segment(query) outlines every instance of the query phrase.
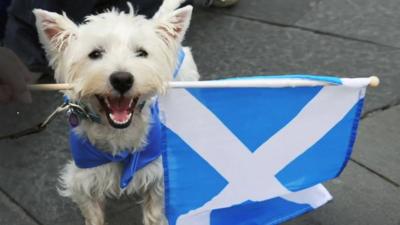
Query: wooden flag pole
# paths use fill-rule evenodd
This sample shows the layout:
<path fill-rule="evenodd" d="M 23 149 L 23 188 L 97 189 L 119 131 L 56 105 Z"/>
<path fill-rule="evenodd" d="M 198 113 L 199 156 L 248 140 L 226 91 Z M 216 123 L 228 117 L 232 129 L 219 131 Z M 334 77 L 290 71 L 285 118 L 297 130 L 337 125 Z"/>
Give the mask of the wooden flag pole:
<path fill-rule="evenodd" d="M 33 84 L 28 86 L 29 89 L 33 91 L 58 91 L 69 90 L 73 89 L 73 85 L 66 83 L 63 83 L 59 84 Z M 370 79 L 369 84 L 370 87 L 375 87 L 379 86 L 380 82 L 379 78 L 376 76 L 372 76 L 368 78 Z M 299 80 L 298 84 L 290 84 L 290 86 L 314 86 L 318 84 L 324 84 L 320 82 L 313 85 L 306 83 L 310 81 L 303 81 Z M 185 86 L 185 82 L 181 82 L 172 82 L 172 87 L 176 87 Z M 257 85 L 255 84 L 260 83 L 255 80 L 248 82 L 251 86 L 259 87 L 263 86 L 263 84 Z M 242 86 L 246 86 L 245 84 L 243 85 L 238 85 L 236 84 L 231 87 L 236 86 L 240 87 Z M 223 84 L 219 84 L 218 87 L 223 87 Z"/>
<path fill-rule="evenodd" d="M 73 86 L 70 84 L 66 83 L 62 83 L 60 84 L 36 84 L 28 85 L 28 88 L 33 91 L 55 91 L 68 90 L 73 89 Z"/>
<path fill-rule="evenodd" d="M 378 87 L 380 83 L 380 81 L 379 77 L 375 76 L 371 76 L 370 79 L 370 81 L 369 86 L 372 87 Z"/>

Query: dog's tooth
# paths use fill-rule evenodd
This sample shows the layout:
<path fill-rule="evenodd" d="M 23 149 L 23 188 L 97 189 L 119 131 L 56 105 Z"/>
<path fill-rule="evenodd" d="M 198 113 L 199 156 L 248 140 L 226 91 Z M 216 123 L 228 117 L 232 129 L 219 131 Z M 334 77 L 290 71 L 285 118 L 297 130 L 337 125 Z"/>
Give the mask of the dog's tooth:
<path fill-rule="evenodd" d="M 121 122 L 121 124 L 124 124 L 128 122 L 131 117 L 132 113 L 130 113 L 129 115 L 128 113 L 127 119 Z"/>
<path fill-rule="evenodd" d="M 127 123 L 131 118 L 133 114 L 131 113 L 129 113 L 126 120 L 122 121 L 120 121 L 116 120 L 112 113 L 109 113 L 109 116 L 114 123 L 121 125 Z"/>
<path fill-rule="evenodd" d="M 133 98 L 130 99 L 129 107 L 131 107 L 133 102 Z"/>
<path fill-rule="evenodd" d="M 111 108 L 111 106 L 108 100 L 108 98 L 105 98 L 105 102 L 107 106 L 107 107 Z"/>
<path fill-rule="evenodd" d="M 132 117 L 132 113 L 129 113 L 127 118 L 125 122 L 125 123 L 128 122 L 131 117 Z"/>
<path fill-rule="evenodd" d="M 123 123 L 127 123 L 130 119 L 132 115 L 132 113 L 129 113 L 126 120 L 124 121 L 123 122 Z"/>

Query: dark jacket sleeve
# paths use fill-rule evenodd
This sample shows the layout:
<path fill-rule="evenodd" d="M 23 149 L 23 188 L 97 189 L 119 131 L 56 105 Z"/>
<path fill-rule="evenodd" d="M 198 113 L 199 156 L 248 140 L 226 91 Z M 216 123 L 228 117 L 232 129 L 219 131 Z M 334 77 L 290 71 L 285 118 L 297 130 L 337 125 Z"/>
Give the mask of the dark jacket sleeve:
<path fill-rule="evenodd" d="M 91 14 L 99 13 L 109 8 L 114 7 L 124 10 L 128 9 L 126 1 L 110 0 L 90 0 L 80 1 L 77 5 L 77 1 L 63 0 L 13 0 L 8 11 L 8 16 L 4 39 L 4 45 L 14 51 L 28 67 L 32 71 L 46 73 L 50 72 L 44 52 L 39 42 L 35 24 L 35 19 L 32 10 L 38 8 L 50 11 L 61 13 L 62 11 L 66 12 L 69 18 L 78 23 L 82 22 L 85 16 Z M 157 11 L 163 0 L 129 0 L 133 5 L 138 14 L 144 15 L 150 18 Z"/>
<path fill-rule="evenodd" d="M 2 40 L 4 36 L 4 31 L 7 18 L 7 9 L 10 4 L 11 0 L 1 0 L 0 3 L 0 40 Z"/>

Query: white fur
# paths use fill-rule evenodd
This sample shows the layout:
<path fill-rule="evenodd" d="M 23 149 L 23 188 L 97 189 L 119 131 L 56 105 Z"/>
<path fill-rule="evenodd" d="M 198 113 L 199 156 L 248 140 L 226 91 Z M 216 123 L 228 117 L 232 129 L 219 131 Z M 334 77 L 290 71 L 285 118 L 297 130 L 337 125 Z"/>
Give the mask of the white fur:
<path fill-rule="evenodd" d="M 102 123 L 99 124 L 84 120 L 76 129 L 76 133 L 88 137 L 91 143 L 103 150 L 116 154 L 122 149 L 138 149 L 145 144 L 149 121 L 149 106 L 154 95 L 164 93 L 175 69 L 178 51 L 190 22 L 192 7 L 188 6 L 181 9 L 175 10 L 181 0 L 171 0 L 165 2 L 153 19 L 146 19 L 141 16 L 135 15 L 131 5 L 129 13 L 120 12 L 114 9 L 104 13 L 87 17 L 85 23 L 77 25 L 65 16 L 38 9 L 34 10 L 39 36 L 51 65 L 54 69 L 57 82 L 66 82 L 74 85 L 74 89 L 65 93 L 71 100 L 80 100 L 86 102 L 92 110 L 101 115 Z M 145 225 L 160 225 L 167 224 L 164 214 L 164 197 L 162 160 L 160 158 L 137 172 L 134 178 L 126 189 L 122 190 L 119 186 L 122 165 L 118 163 L 111 163 L 90 169 L 81 169 L 75 166 L 74 162 L 69 162 L 61 172 L 59 193 L 75 201 L 81 210 L 87 225 L 104 225 L 104 205 L 107 197 L 119 197 L 123 194 L 139 193 L 143 198 L 143 221 Z M 112 73 L 118 71 L 126 71 L 134 75 L 135 81 L 134 85 L 127 95 L 134 95 L 146 96 L 147 104 L 141 113 L 136 113 L 133 117 L 133 123 L 125 129 L 115 129 L 109 124 L 94 95 L 111 95 L 116 93 L 110 84 L 109 77 Z M 186 57 L 176 80 L 199 80 L 199 75 L 189 48 L 184 48 Z M 105 52 L 101 59 L 92 60 L 87 55 L 96 48 L 102 48 Z M 145 49 L 148 53 L 148 58 L 137 57 L 135 51 L 140 48 Z"/>

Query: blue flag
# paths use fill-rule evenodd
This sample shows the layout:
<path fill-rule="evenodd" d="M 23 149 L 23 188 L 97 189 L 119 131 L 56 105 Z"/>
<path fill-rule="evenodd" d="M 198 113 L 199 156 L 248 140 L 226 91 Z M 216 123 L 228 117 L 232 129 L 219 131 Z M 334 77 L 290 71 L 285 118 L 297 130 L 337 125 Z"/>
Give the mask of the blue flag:
<path fill-rule="evenodd" d="M 166 212 L 170 225 L 263 225 L 280 223 L 314 209 L 328 202 L 332 197 L 320 183 L 339 176 L 350 156 L 355 139 L 366 87 L 369 82 L 368 78 L 346 79 L 300 75 L 250 78 L 209 82 L 207 87 L 174 88 L 169 90 L 166 96 L 160 98 L 160 108 L 165 138 L 165 147 L 163 155 L 165 175 L 166 205 Z M 240 82 L 255 81 L 266 84 L 252 87 L 240 87 Z M 305 83 L 309 87 L 286 87 L 298 81 Z M 222 82 L 228 87 L 217 87 Z"/>

